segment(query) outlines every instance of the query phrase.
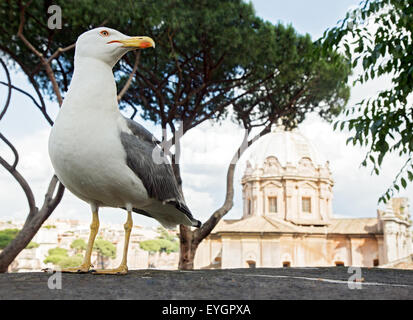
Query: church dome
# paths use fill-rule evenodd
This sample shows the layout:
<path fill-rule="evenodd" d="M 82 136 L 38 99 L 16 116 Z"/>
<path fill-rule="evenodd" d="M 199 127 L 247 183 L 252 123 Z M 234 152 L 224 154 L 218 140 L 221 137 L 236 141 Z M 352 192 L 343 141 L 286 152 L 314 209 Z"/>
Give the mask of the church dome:
<path fill-rule="evenodd" d="M 278 127 L 262 137 L 251 146 L 251 151 L 249 161 L 252 165 L 261 167 L 264 163 L 267 157 L 273 156 L 277 158 L 280 163 L 284 168 L 288 162 L 296 166 L 302 158 L 309 158 L 315 166 L 325 166 L 326 160 L 316 149 L 307 138 L 300 133 L 298 129 L 294 129 L 291 131 L 286 131 L 282 128 Z"/>

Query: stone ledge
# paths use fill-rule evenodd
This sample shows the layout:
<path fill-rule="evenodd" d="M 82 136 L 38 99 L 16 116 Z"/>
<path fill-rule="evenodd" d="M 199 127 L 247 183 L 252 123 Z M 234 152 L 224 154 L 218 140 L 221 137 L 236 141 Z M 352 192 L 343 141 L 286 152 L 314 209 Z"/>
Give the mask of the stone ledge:
<path fill-rule="evenodd" d="M 348 273 L 348 267 L 321 268 L 239 269 L 182 271 L 145 270 L 135 270 L 124 276 L 114 276 L 86 274 L 63 274 L 61 280 L 62 289 L 48 289 L 48 281 L 51 274 L 45 273 L 18 273 L 0 274 L 0 300 L 9 299 L 141 299 L 147 300 L 168 299 L 211 299 L 215 300 L 234 299 L 269 299 L 273 300 L 290 299 L 413 299 L 413 270 L 408 270 L 368 268 L 361 268 L 361 289 L 349 289 L 348 280 L 352 273 Z"/>

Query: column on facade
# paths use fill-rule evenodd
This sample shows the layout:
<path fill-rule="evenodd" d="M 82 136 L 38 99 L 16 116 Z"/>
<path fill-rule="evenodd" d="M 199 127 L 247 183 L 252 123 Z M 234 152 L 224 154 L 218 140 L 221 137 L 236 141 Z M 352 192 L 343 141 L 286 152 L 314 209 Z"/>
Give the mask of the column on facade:
<path fill-rule="evenodd" d="M 296 200 L 294 183 L 291 181 L 286 180 L 284 186 L 285 190 L 284 195 L 285 193 L 285 219 L 288 220 L 292 220 L 293 216 L 292 215 L 296 206 L 295 202 Z"/>
<path fill-rule="evenodd" d="M 325 221 L 327 220 L 326 211 L 326 198 L 325 185 L 321 182 L 319 183 L 318 194 L 318 199 L 320 216 L 323 221 Z"/>
<path fill-rule="evenodd" d="M 385 249 L 383 237 L 381 236 L 376 236 L 376 237 L 378 244 L 378 255 L 379 263 L 380 265 L 386 263 L 387 261 Z"/>
<path fill-rule="evenodd" d="M 261 185 L 260 181 L 255 181 L 254 184 L 254 195 L 256 203 L 255 206 L 256 206 L 254 214 L 257 216 L 261 216 L 264 215 L 264 210 L 263 195 L 261 189 Z"/>
<path fill-rule="evenodd" d="M 384 263 L 390 262 L 395 260 L 398 258 L 397 247 L 397 223 L 391 220 L 385 220 L 384 222 L 383 220 L 384 227 L 383 225 L 384 235 L 384 240 L 385 256 L 386 260 Z"/>

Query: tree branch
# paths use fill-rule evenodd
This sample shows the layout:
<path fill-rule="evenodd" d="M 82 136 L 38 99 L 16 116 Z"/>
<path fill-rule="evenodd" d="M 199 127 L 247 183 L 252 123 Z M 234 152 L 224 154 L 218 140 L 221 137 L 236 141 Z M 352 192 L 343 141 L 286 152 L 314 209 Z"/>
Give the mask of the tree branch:
<path fill-rule="evenodd" d="M 29 216 L 34 214 L 37 210 L 35 203 L 35 199 L 32 191 L 29 185 L 24 177 L 17 171 L 15 167 L 9 164 L 0 155 L 0 164 L 13 176 L 20 186 L 25 194 L 26 197 L 28 202 L 29 208 Z"/>
<path fill-rule="evenodd" d="M 198 244 L 206 237 L 208 236 L 213 229 L 226 213 L 231 209 L 233 205 L 234 191 L 234 177 L 236 165 L 238 161 L 245 151 L 251 145 L 261 137 L 266 134 L 270 132 L 273 121 L 271 121 L 264 129 L 253 138 L 248 141 L 249 130 L 246 130 L 244 138 L 242 142 L 237 150 L 234 155 L 228 167 L 227 174 L 227 187 L 225 200 L 223 205 L 213 213 L 211 217 L 198 229 L 194 230 L 194 241 Z"/>
<path fill-rule="evenodd" d="M 7 111 L 8 108 L 10 103 L 12 91 L 12 87 L 10 74 L 8 69 L 6 65 L 3 61 L 4 60 L 0 59 L 0 62 L 4 69 L 6 74 L 7 80 L 7 84 L 4 84 L 8 86 L 8 94 L 5 103 L 4 107 L 0 114 L 0 122 L 1 120 Z"/>
<path fill-rule="evenodd" d="M 53 121 L 48 114 L 45 108 L 45 104 L 44 106 L 40 105 L 32 95 L 26 91 L 20 88 L 13 85 L 10 85 L 11 88 L 18 91 L 23 94 L 30 98 L 36 106 L 42 113 L 50 125 L 53 125 Z M 0 81 L 0 84 L 4 85 L 8 85 L 8 84 L 2 81 Z M 41 98 L 40 92 L 38 92 L 38 93 Z M 43 104 L 44 104 L 43 100 L 42 103 Z"/>
<path fill-rule="evenodd" d="M 122 98 L 126 92 L 129 88 L 136 73 L 138 66 L 140 58 L 140 55 L 141 51 L 137 51 L 139 52 L 135 53 L 135 60 L 133 68 L 131 73 L 130 73 L 128 78 L 124 86 L 120 92 L 117 97 L 117 101 L 119 102 Z"/>
<path fill-rule="evenodd" d="M 46 61 L 47 64 L 51 64 L 49 63 L 54 59 L 58 58 L 61 54 L 74 48 L 75 48 L 76 44 L 77 43 L 74 43 L 64 48 L 59 47 Z"/>
<path fill-rule="evenodd" d="M 27 39 L 23 34 L 23 30 L 25 22 L 25 9 L 31 2 L 30 0 L 24 7 L 19 2 L 20 8 L 20 22 L 17 35 L 23 42 L 34 54 L 38 56 L 43 66 L 48 77 L 52 84 L 53 90 L 55 94 L 60 107 L 63 101 L 59 87 L 57 82 L 52 68 L 49 62 L 51 61 L 45 59 L 42 53 L 37 50 Z M 60 54 L 58 49 L 55 53 L 56 55 Z M 69 46 L 70 47 L 73 45 Z"/>
<path fill-rule="evenodd" d="M 19 156 L 17 150 L 11 142 L 1 133 L 0 134 L 0 139 L 4 141 L 9 147 L 12 151 L 14 155 L 15 159 L 13 165 L 11 165 L 11 168 L 14 170 L 16 167 L 19 161 Z"/>

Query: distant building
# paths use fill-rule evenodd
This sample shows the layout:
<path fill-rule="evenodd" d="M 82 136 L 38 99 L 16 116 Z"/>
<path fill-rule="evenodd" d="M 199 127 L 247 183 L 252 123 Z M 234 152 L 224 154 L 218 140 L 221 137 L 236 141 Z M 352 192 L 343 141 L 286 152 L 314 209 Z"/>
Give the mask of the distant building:
<path fill-rule="evenodd" d="M 51 268 L 55 267 L 50 263 L 45 265 L 44 261 L 47 256 L 50 249 L 57 247 L 67 249 L 71 256 L 75 255 L 75 250 L 71 249 L 72 242 L 77 239 L 83 239 L 87 242 L 90 230 L 89 224 L 75 220 L 50 219 L 41 227 L 34 237 L 32 241 L 38 245 L 35 248 L 22 250 L 9 267 L 9 272 L 26 272 L 39 271 L 45 268 Z M 150 253 L 140 248 L 140 241 L 157 238 L 160 234 L 155 230 L 135 225 L 132 230 L 128 255 L 128 266 L 130 270 L 135 269 L 159 268 L 164 269 L 176 269 L 178 264 L 179 252 L 165 253 Z M 121 263 L 124 241 L 124 227 L 120 224 L 101 224 L 98 236 L 103 238 L 109 241 L 115 245 L 117 254 L 114 259 L 108 259 L 105 268 L 115 268 Z M 7 229 L 21 229 L 23 223 L 4 222 L 0 222 L 0 230 Z M 97 255 L 95 250 L 92 255 L 92 262 L 96 268 L 100 267 L 97 262 Z"/>
<path fill-rule="evenodd" d="M 329 165 L 306 138 L 297 130 L 287 132 L 279 128 L 259 139 L 254 145 L 242 179 L 243 205 L 243 217 L 238 220 L 221 220 L 209 236 L 200 244 L 195 259 L 195 268 L 287 267 L 324 266 L 359 266 L 370 267 L 388 263 L 407 256 L 412 253 L 412 243 L 407 198 L 392 199 L 386 211 L 377 211 L 377 218 L 336 219 L 332 213 L 333 183 Z"/>

